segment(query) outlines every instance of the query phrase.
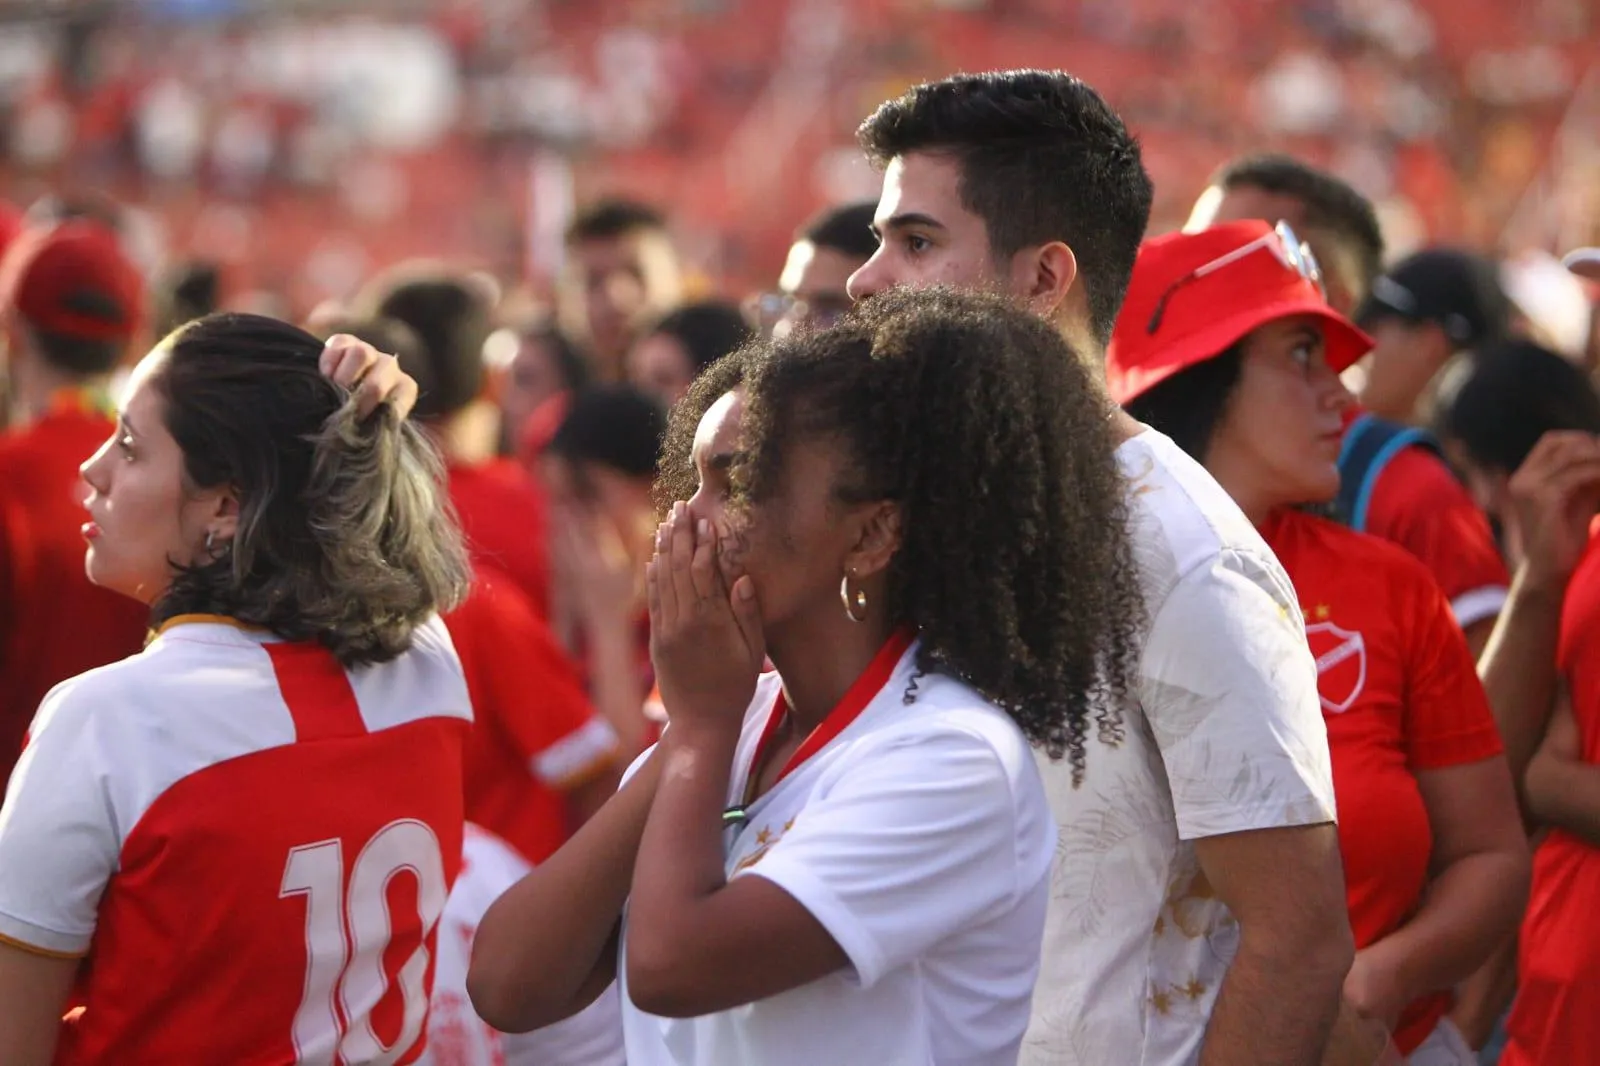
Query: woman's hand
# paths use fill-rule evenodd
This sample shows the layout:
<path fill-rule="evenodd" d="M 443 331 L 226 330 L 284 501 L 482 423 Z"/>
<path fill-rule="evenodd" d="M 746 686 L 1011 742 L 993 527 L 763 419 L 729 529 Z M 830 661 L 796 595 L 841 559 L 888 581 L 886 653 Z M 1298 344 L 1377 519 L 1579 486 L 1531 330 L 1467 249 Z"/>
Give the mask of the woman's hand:
<path fill-rule="evenodd" d="M 1374 951 L 1375 945 L 1357 951 L 1344 985 L 1344 999 L 1365 1017 L 1378 1020 L 1392 1032 L 1401 1013 L 1408 1004 L 1407 995 L 1392 967 L 1383 961 L 1381 951 Z"/>
<path fill-rule="evenodd" d="M 328 338 L 318 365 L 323 375 L 356 395 L 359 414 L 364 418 L 386 402 L 391 404 L 400 418 L 405 419 L 418 399 L 418 383 L 403 371 L 396 356 L 379 352 L 375 347 L 349 334 L 336 334 Z"/>
<path fill-rule="evenodd" d="M 754 586 L 749 576 L 741 576 L 729 590 L 718 566 L 716 542 L 708 521 L 695 522 L 684 502 L 675 504 L 671 518 L 658 529 L 655 554 L 647 568 L 647 592 L 651 623 L 651 652 L 662 698 L 675 730 L 703 724 L 737 731 L 753 695 L 766 656 Z"/>

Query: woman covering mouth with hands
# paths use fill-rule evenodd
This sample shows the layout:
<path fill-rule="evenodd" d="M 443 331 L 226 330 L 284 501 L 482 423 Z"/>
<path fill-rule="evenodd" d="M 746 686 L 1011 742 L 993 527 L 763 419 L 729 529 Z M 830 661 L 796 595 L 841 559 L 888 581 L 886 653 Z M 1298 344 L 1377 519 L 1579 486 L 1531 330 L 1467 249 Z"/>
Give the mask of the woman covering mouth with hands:
<path fill-rule="evenodd" d="M 737 1062 L 1014 1063 L 1028 1018 L 1056 836 L 1028 744 L 1081 764 L 1087 731 L 1118 728 L 1093 694 L 1127 684 L 1137 653 L 1142 604 L 1126 532 L 1125 496 L 1103 388 L 1049 327 L 997 298 L 934 291 L 878 296 L 838 328 L 745 349 L 706 372 L 675 412 L 665 449 L 661 495 L 674 502 L 649 570 L 653 652 L 671 728 L 616 796 L 561 852 L 500 899 L 481 924 L 469 984 L 481 1015 L 501 1029 L 535 1028 L 578 1010 L 621 973 L 628 1060 L 635 1065 Z"/>

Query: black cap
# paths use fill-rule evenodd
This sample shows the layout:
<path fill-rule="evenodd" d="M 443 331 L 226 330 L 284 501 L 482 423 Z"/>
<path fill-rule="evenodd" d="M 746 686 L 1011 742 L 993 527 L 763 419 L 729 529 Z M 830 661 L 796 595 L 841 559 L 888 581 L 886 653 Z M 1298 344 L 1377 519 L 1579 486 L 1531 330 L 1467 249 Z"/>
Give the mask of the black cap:
<path fill-rule="evenodd" d="M 1492 260 L 1467 252 L 1442 247 L 1415 253 L 1400 262 L 1374 281 L 1368 296 L 1357 312 L 1356 319 L 1364 328 L 1384 318 L 1397 317 L 1416 322 L 1432 322 L 1441 326 L 1457 348 L 1469 348 L 1504 335 L 1509 327 L 1511 304 L 1500 286 L 1497 269 Z"/>
<path fill-rule="evenodd" d="M 653 477 L 657 471 L 658 455 L 667 426 L 667 412 L 655 398 L 628 385 L 615 384 L 589 387 L 574 394 L 561 423 L 546 446 L 546 452 L 575 462 L 596 463 L 633 477 Z"/>

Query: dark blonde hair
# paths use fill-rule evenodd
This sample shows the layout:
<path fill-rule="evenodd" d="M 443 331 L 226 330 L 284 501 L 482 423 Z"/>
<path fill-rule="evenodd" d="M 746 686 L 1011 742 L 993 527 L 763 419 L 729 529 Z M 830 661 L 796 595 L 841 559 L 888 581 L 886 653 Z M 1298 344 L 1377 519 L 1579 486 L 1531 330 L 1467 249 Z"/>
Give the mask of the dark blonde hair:
<path fill-rule="evenodd" d="M 268 629 L 286 640 L 318 640 L 348 666 L 387 661 L 408 649 L 414 628 L 433 613 L 454 608 L 466 594 L 471 570 L 444 489 L 442 462 L 429 440 L 387 405 L 361 420 L 349 395 L 322 375 L 317 364 L 323 342 L 291 324 L 255 315 L 215 314 L 181 327 L 167 339 L 168 359 L 155 383 L 165 400 L 164 423 L 183 452 L 185 478 L 195 489 L 229 485 L 239 498 L 238 533 L 217 557 L 180 571 L 153 609 L 154 622 L 192 611 L 221 614 Z"/>

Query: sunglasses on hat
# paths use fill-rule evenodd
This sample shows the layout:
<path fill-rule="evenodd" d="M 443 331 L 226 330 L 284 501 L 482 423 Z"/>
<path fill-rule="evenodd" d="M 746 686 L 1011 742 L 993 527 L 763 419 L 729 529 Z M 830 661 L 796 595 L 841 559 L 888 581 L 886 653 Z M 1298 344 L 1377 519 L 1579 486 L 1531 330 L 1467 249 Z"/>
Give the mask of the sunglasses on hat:
<path fill-rule="evenodd" d="M 1159 328 L 1170 298 L 1184 285 L 1204 277 L 1257 251 L 1268 250 L 1285 267 L 1316 286 L 1320 296 L 1327 298 L 1320 267 L 1309 246 L 1299 238 L 1286 222 L 1278 221 L 1273 229 L 1241 246 L 1203 264 L 1171 283 L 1159 298 L 1146 328 L 1147 335 L 1153 336 Z"/>

